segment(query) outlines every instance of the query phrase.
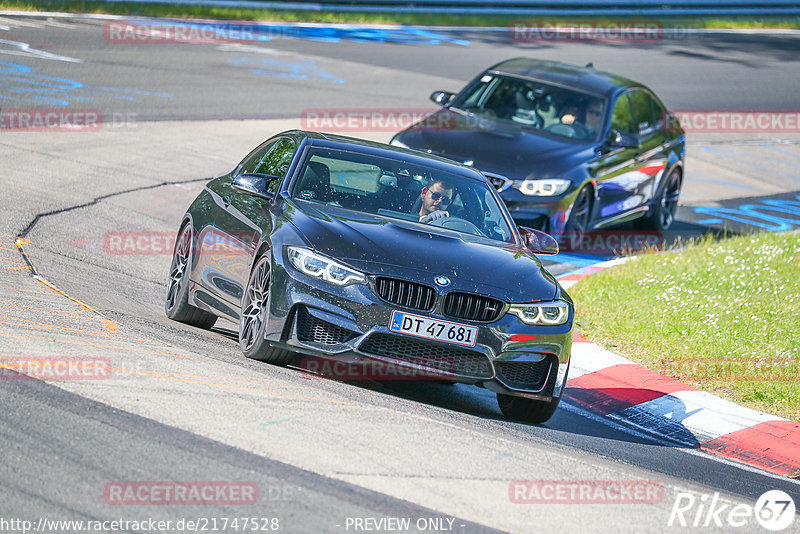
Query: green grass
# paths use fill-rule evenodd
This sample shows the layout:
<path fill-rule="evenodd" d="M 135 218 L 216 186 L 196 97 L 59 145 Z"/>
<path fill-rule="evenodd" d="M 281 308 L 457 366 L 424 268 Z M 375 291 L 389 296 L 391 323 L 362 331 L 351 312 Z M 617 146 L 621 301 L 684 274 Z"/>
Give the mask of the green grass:
<path fill-rule="evenodd" d="M 531 17 L 520 15 L 515 16 L 399 13 L 365 13 L 359 12 L 347 13 L 316 11 L 297 11 L 250 9 L 227 7 L 153 4 L 145 2 L 121 3 L 98 1 L 52 0 L 31 1 L 27 0 L 0 0 L 0 9 L 7 9 L 31 11 L 52 11 L 82 13 L 98 13 L 162 17 L 259 21 L 350 23 L 451 26 L 493 26 L 504 27 L 516 21 L 552 25 L 560 21 L 571 23 L 585 21 L 594 23 L 617 22 L 623 19 L 634 20 L 658 20 L 664 27 L 693 28 L 800 28 L 800 17 L 779 17 L 703 18 L 639 16 L 627 17 Z"/>
<path fill-rule="evenodd" d="M 627 263 L 584 279 L 569 291 L 576 301 L 578 330 L 586 337 L 652 369 L 744 405 L 795 420 L 800 420 L 800 232 L 748 235 L 715 241 L 709 237 L 686 246 L 685 250 L 643 255 Z"/>

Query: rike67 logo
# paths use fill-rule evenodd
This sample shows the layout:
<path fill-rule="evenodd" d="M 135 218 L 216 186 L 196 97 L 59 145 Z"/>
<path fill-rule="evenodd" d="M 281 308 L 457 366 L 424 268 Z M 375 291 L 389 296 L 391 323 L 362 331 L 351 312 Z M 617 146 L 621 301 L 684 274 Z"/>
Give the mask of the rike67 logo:
<path fill-rule="evenodd" d="M 740 529 L 745 526 L 742 531 L 752 531 L 752 527 L 756 522 L 769 531 L 782 531 L 791 525 L 795 520 L 796 506 L 791 496 L 780 490 L 770 490 L 761 495 L 753 506 L 746 504 L 735 504 L 723 501 L 717 491 L 713 495 L 703 494 L 699 496 L 690 492 L 678 492 L 669 517 L 667 526 L 696 527 L 723 527 L 727 529 Z"/>

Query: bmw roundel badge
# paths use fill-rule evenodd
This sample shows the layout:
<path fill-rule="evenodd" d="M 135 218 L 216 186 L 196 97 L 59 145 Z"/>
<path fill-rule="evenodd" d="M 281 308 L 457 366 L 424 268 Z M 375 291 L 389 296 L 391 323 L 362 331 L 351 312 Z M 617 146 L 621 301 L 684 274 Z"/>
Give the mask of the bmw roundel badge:
<path fill-rule="evenodd" d="M 445 276 L 437 276 L 434 280 L 435 283 L 440 286 L 444 287 L 448 286 L 451 282 L 449 278 Z"/>

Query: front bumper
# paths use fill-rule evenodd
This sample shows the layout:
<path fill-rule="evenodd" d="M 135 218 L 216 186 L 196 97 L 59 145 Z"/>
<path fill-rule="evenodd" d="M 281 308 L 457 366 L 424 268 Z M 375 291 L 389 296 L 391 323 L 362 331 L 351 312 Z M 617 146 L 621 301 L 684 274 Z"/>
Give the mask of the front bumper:
<path fill-rule="evenodd" d="M 533 326 L 523 323 L 513 314 L 503 313 L 494 321 L 487 323 L 454 318 L 443 314 L 442 305 L 446 292 L 437 290 L 435 303 L 431 311 L 404 308 L 381 299 L 375 288 L 375 277 L 368 275 L 368 283 L 341 287 L 316 279 L 312 279 L 283 264 L 282 258 L 274 258 L 270 313 L 265 337 L 271 343 L 305 355 L 337 359 L 346 362 L 382 362 L 405 372 L 396 374 L 395 378 L 414 379 L 437 379 L 479 385 L 498 392 L 541 400 L 551 400 L 560 398 L 566 378 L 571 348 L 574 309 L 570 306 L 567 323 L 556 326 Z M 392 332 L 389 327 L 394 309 L 437 319 L 477 327 L 476 345 L 470 348 Z"/>

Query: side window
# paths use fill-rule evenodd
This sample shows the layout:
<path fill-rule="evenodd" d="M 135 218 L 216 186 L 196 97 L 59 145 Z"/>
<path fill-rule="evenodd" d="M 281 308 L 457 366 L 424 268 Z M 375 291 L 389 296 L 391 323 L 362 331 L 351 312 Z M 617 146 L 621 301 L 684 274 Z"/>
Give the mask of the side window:
<path fill-rule="evenodd" d="M 654 113 L 654 109 L 653 102 L 649 95 L 642 91 L 634 91 L 629 96 L 634 127 L 634 133 L 641 135 L 645 135 L 653 132 L 658 121 L 658 117 Z"/>
<path fill-rule="evenodd" d="M 276 142 L 277 141 L 271 141 L 261 145 L 249 154 L 240 164 L 236 171 L 236 174 L 249 173 L 256 172 L 256 169 L 263 158 Z"/>
<path fill-rule="evenodd" d="M 636 133 L 633 129 L 632 123 L 631 110 L 628 95 L 623 94 L 617 101 L 614 107 L 611 128 L 618 131 L 628 133 Z"/>
<path fill-rule="evenodd" d="M 286 138 L 281 138 L 274 143 L 253 172 L 275 176 L 281 178 L 285 177 L 292 160 L 296 147 L 293 140 Z"/>

